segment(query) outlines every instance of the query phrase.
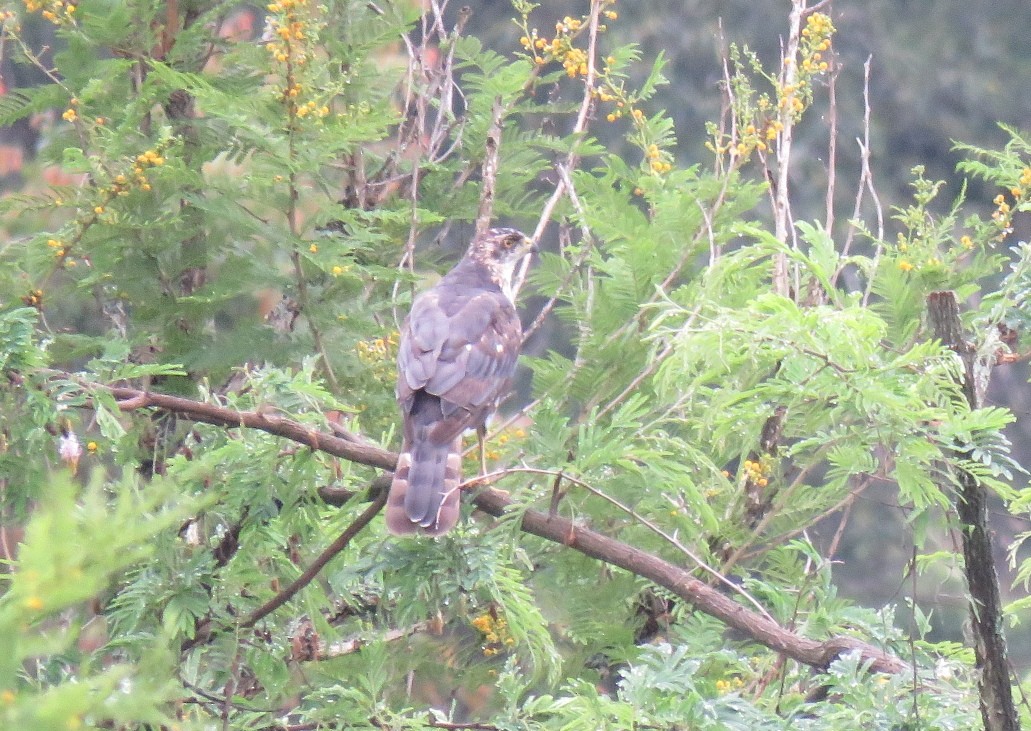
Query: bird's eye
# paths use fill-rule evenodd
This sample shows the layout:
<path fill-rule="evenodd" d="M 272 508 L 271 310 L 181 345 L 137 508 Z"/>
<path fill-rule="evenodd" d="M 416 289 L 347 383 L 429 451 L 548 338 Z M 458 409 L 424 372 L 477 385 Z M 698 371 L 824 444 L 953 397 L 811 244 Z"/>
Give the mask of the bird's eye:
<path fill-rule="evenodd" d="M 507 249 L 512 247 L 515 243 L 514 239 L 505 239 L 503 242 L 503 246 Z"/>

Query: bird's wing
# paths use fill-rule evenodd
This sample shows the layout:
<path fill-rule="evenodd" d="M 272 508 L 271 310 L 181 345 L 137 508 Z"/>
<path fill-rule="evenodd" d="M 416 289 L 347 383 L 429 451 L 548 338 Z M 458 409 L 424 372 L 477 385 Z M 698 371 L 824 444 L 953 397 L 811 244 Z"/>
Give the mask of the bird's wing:
<path fill-rule="evenodd" d="M 449 423 L 434 438 L 449 441 L 466 429 L 479 426 L 509 387 L 521 344 L 521 328 L 518 317 L 510 301 L 499 291 L 481 290 L 465 293 L 450 291 L 448 287 L 440 285 L 417 299 L 402 332 L 398 357 L 398 399 L 407 415 L 411 414 L 416 392 L 421 390 L 440 399 L 440 416 Z"/>

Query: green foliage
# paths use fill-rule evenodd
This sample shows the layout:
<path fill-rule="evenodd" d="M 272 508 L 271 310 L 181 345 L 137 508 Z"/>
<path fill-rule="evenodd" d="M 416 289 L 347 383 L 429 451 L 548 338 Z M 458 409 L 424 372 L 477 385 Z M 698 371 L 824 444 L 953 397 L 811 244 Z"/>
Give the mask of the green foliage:
<path fill-rule="evenodd" d="M 104 488 L 98 481 L 81 490 L 66 470 L 52 473 L 46 490 L 25 527 L 14 572 L 7 578 L 0 602 L 0 634 L 3 644 L 0 678 L 3 705 L 0 714 L 5 726 L 13 728 L 62 729 L 105 723 L 169 722 L 167 702 L 176 696 L 175 684 L 171 682 L 174 662 L 167 650 L 167 636 L 136 637 L 133 643 L 114 643 L 103 649 L 104 617 L 90 616 L 85 604 L 122 581 L 133 568 L 158 558 L 151 541 L 174 528 L 200 504 L 175 497 L 173 483 L 155 481 L 145 487 L 128 478 Z"/>
<path fill-rule="evenodd" d="M 829 548 L 809 531 L 876 482 L 891 482 L 916 531 L 945 536 L 959 478 L 972 476 L 1023 515 L 1031 501 L 1003 430 L 1014 418 L 1005 408 L 970 409 L 956 355 L 931 338 L 923 319 L 928 293 L 949 288 L 969 302 L 968 335 L 986 373 L 1007 350 L 999 326 L 1028 324 L 1031 248 L 999 251 L 1017 215 L 1031 208 L 1031 146 L 1019 133 L 999 152 L 968 148 L 964 172 L 1007 189 L 988 218 L 971 213 L 961 194 L 940 214 L 941 184 L 915 169 L 911 200 L 896 206 L 884 237 L 859 220 L 833 226 L 799 221 L 780 239 L 765 220 L 769 160 L 784 147 L 783 128 L 823 102 L 818 63 L 797 97 L 748 50 L 734 50 L 730 83 L 741 138 L 712 127 L 713 169 L 673 167 L 674 122 L 661 111 L 665 58 L 612 40 L 586 15 L 539 31 L 533 3 L 514 3 L 522 46 L 493 48 L 407 3 L 277 1 L 260 10 L 228 4 L 172 3 L 32 0 L 20 17 L 5 17 L 4 41 L 27 67 L 42 65 L 19 22 L 55 25 L 54 79 L 0 98 L 0 123 L 41 115 L 40 175 L 2 202 L 9 238 L 0 254 L 0 366 L 3 370 L 0 490 L 2 526 L 25 530 L 0 594 L 0 719 L 10 728 L 142 727 L 211 728 L 420 728 L 472 719 L 504 728 L 966 728 L 974 723 L 973 661 L 967 648 L 934 640 L 934 617 L 922 607 L 863 609 L 838 596 Z M 514 506 L 497 522 L 471 511 L 452 535 L 435 540 L 392 540 L 374 519 L 304 586 L 284 592 L 365 510 L 372 469 L 255 428 L 174 418 L 112 388 L 180 395 L 199 407 L 291 419 L 313 433 L 334 431 L 353 443 L 397 446 L 393 383 L 397 325 L 425 273 L 471 233 L 485 189 L 481 171 L 495 121 L 501 131 L 493 217 L 532 230 L 560 178 L 546 250 L 528 277 L 531 320 L 542 302 L 553 312 L 521 361 L 532 370 L 531 405 L 489 443 L 491 463 Z M 914 663 L 915 675 L 874 676 L 850 653 L 819 674 L 697 612 L 656 586 L 563 546 L 521 536 L 518 519 L 528 510 L 550 511 L 687 569 L 809 639 L 851 635 Z M 604 119 L 626 136 L 618 156 L 597 129 Z M 953 551 L 920 551 L 924 574 Z M 657 56 L 634 89 L 631 71 L 647 55 Z M 1031 568 L 1014 546 L 1019 581 L 1027 587 Z M 594 20 L 615 23 L 617 10 L 605 3 Z M 773 285 L 779 267 L 789 274 L 787 292 Z M 1016 622 L 1028 608 L 1024 598 L 1010 605 Z"/>

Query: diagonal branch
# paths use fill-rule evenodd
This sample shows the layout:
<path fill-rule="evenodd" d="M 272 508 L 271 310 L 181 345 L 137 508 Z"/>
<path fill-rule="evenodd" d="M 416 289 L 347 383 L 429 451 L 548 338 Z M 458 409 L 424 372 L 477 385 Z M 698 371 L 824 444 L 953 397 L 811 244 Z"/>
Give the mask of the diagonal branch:
<path fill-rule="evenodd" d="M 370 523 L 386 504 L 388 481 L 382 477 L 374 482 L 372 487 L 379 490 L 375 498 L 365 510 L 326 548 L 315 559 L 296 579 L 266 602 L 248 615 L 236 626 L 238 630 L 252 627 L 267 616 L 285 604 L 302 589 L 312 582 L 325 565 L 346 548 L 357 534 Z M 186 650 L 211 640 L 217 631 L 209 618 L 198 625 L 193 638 L 183 643 L 182 650 Z"/>
<path fill-rule="evenodd" d="M 823 670 L 843 652 L 858 651 L 874 672 L 899 673 L 907 666 L 896 657 L 856 638 L 842 636 L 830 637 L 822 642 L 802 636 L 751 610 L 695 578 L 690 571 L 643 550 L 578 525 L 569 520 L 536 510 L 524 510 L 521 519 L 522 531 L 568 547 L 583 554 L 650 580 L 670 591 L 695 608 L 746 634 L 754 640 L 801 663 Z M 92 383 L 81 383 L 87 393 L 107 392 L 115 397 L 123 411 L 147 408 L 171 410 L 181 417 L 229 428 L 247 427 L 283 437 L 356 463 L 387 470 L 393 469 L 398 455 L 386 450 L 314 431 L 295 421 L 251 411 L 240 411 L 178 397 Z M 476 507 L 493 517 L 501 517 L 514 503 L 504 492 L 484 488 L 472 498 Z M 337 541 L 346 545 L 353 527 L 354 534 L 372 520 L 386 498 L 384 488 L 377 499 Z M 386 477 L 382 476 L 375 482 L 386 485 Z M 273 610 L 287 600 L 288 596 L 269 610 Z M 313 578 L 324 562 L 311 573 Z"/>

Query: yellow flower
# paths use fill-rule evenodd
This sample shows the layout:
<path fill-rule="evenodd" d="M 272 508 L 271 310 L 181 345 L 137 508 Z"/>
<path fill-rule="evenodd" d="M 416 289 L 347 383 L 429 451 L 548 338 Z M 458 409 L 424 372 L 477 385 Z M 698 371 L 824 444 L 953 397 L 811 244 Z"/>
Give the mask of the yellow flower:
<path fill-rule="evenodd" d="M 317 244 L 313 243 L 309 246 L 309 251 L 314 254 L 318 252 L 318 248 Z"/>
<path fill-rule="evenodd" d="M 73 109 L 69 108 L 62 114 L 62 118 L 69 122 L 74 122 L 77 118 L 77 112 Z"/>
<path fill-rule="evenodd" d="M 965 235 L 960 238 L 960 243 L 964 248 L 969 249 L 973 249 L 973 241 L 969 235 Z"/>
<path fill-rule="evenodd" d="M 24 603 L 26 608 L 33 611 L 39 611 L 45 606 L 43 600 L 39 597 L 34 595 L 27 598 Z"/>
<path fill-rule="evenodd" d="M 906 260 L 900 260 L 897 265 L 900 270 L 904 272 L 908 272 L 915 268 L 913 264 Z"/>

